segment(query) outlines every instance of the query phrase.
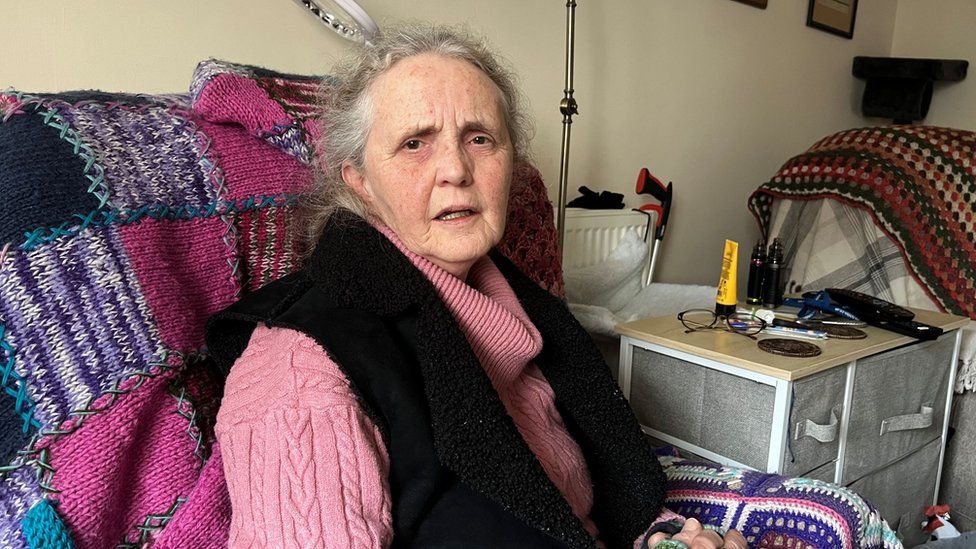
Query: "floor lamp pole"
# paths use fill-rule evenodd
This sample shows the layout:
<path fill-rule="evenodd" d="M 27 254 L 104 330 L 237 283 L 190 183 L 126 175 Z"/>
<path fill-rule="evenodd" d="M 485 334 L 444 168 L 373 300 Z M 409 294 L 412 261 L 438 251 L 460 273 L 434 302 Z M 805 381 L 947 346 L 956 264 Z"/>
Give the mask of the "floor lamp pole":
<path fill-rule="evenodd" d="M 565 229 L 565 214 L 568 177 L 571 127 L 573 115 L 579 114 L 577 103 L 573 96 L 573 75 L 574 53 L 575 16 L 576 0 L 568 0 L 566 4 L 567 9 L 566 32 L 566 63 L 564 97 L 561 101 L 559 108 L 563 116 L 563 127 L 560 160 L 561 158 L 559 181 L 557 209 L 557 226 L 559 249 L 562 254 Z"/>

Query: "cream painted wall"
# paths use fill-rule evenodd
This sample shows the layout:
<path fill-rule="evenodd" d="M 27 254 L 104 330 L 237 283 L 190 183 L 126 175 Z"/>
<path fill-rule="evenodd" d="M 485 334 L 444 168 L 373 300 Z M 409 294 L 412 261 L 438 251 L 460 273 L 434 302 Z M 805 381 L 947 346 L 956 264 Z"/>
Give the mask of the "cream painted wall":
<path fill-rule="evenodd" d="M 42 9 L 32 0 L 3 0 L 5 49 L 0 59 L 0 85 L 33 91 L 53 91 L 94 88 L 111 91 L 168 92 L 185 92 L 196 63 L 208 57 L 224 58 L 298 72 L 321 72 L 330 65 L 328 57 L 339 51 L 343 41 L 330 35 L 289 0 L 169 0 L 165 1 L 137 0 L 122 2 L 112 0 L 46 1 Z"/>
<path fill-rule="evenodd" d="M 976 34 L 973 29 L 976 24 L 976 3 L 972 0 L 899 0 L 891 55 L 901 57 L 964 59 L 970 61 L 970 69 L 967 78 L 960 82 L 948 83 L 936 83 L 932 105 L 928 115 L 921 123 L 972 130 L 976 130 L 976 59 Z"/>
<path fill-rule="evenodd" d="M 853 55 L 888 55 L 895 29 L 896 3 L 889 0 L 860 0 L 854 40 L 846 40 L 805 26 L 805 0 L 771 0 L 765 11 L 729 0 L 579 0 L 576 93 L 581 112 L 573 127 L 571 189 L 581 185 L 628 193 L 629 205 L 640 204 L 632 188 L 639 167 L 647 166 L 662 179 L 675 181 L 676 199 L 657 281 L 716 284 L 724 238 L 733 238 L 749 249 L 759 233 L 746 209 L 746 196 L 787 159 L 827 133 L 866 123 L 855 111 L 862 85 L 849 75 Z M 185 91 L 195 62 L 211 56 L 293 72 L 322 73 L 349 46 L 317 25 L 289 0 L 134 0 L 127 2 L 88 0 L 37 3 L 26 0 L 8 0 L 4 6 L 5 47 L 0 57 L 0 85 L 34 92 L 86 88 L 148 92 Z M 554 0 L 495 0 L 488 2 L 453 0 L 361 0 L 361 4 L 377 18 L 414 18 L 465 24 L 487 36 L 521 74 L 523 88 L 536 121 L 535 158 L 554 196 L 558 172 L 565 2 Z"/>
<path fill-rule="evenodd" d="M 575 129 L 573 181 L 631 191 L 638 168 L 647 165 L 661 179 L 674 181 L 676 195 L 669 232 L 662 252 L 663 262 L 658 281 L 716 284 L 725 237 L 740 242 L 740 290 L 744 287 L 747 253 L 758 236 L 756 225 L 746 208 L 747 196 L 791 156 L 804 150 L 817 139 L 835 131 L 864 123 L 854 109 L 862 87 L 850 74 L 853 55 L 886 55 L 889 50 L 896 5 L 888 0 L 861 0 L 854 40 L 848 40 L 805 26 L 807 2 L 796 0 L 770 0 L 765 11 L 727 0 L 605 2 L 591 12 L 581 9 L 581 44 L 594 44 L 579 58 L 579 95 L 584 113 Z"/>

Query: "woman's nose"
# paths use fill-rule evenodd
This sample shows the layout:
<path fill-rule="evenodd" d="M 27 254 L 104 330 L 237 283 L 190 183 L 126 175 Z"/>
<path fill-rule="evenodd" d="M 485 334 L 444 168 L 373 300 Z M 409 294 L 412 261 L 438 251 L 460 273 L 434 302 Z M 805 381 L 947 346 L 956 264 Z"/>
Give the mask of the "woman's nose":
<path fill-rule="evenodd" d="M 439 156 L 437 170 L 438 168 L 437 179 L 439 184 L 450 185 L 467 185 L 471 183 L 470 159 L 462 145 L 458 144 L 453 144 L 442 147 Z"/>

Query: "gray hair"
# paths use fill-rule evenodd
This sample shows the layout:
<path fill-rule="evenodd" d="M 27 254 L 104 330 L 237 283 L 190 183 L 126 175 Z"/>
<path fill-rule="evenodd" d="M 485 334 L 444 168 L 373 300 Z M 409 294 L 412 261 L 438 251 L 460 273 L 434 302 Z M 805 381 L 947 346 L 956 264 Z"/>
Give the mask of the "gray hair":
<path fill-rule="evenodd" d="M 514 73 L 504 66 L 488 47 L 484 39 L 474 37 L 463 29 L 432 25 L 411 24 L 384 29 L 383 34 L 372 44 L 361 49 L 334 69 L 334 79 L 325 79 L 320 90 L 322 135 L 316 144 L 317 158 L 316 188 L 305 204 L 305 232 L 308 239 L 308 252 L 313 247 L 329 218 L 340 208 L 364 218 L 367 213 L 366 206 L 356 193 L 344 183 L 341 173 L 342 166 L 347 163 L 358 169 L 363 170 L 365 145 L 372 122 L 373 107 L 370 93 L 374 82 L 400 60 L 425 53 L 433 53 L 470 62 L 488 76 L 501 92 L 502 105 L 516 161 L 527 159 L 528 123 L 521 109 L 521 96 L 518 90 Z"/>

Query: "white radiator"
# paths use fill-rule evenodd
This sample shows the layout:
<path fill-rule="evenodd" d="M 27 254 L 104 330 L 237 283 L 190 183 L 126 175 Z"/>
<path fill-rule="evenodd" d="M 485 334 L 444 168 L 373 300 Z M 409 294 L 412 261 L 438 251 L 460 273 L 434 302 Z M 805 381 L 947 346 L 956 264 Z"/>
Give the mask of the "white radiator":
<path fill-rule="evenodd" d="M 566 228 L 563 247 L 563 263 L 564 269 L 584 267 L 600 263 L 607 258 L 618 242 L 629 229 L 636 229 L 638 233 L 648 244 L 648 260 L 642 272 L 641 283 L 646 285 L 654 245 L 653 228 L 656 222 L 656 212 L 651 211 L 646 213 L 629 210 L 590 210 L 578 208 L 566 208 Z M 652 230 L 651 238 L 645 238 L 648 227 Z"/>

